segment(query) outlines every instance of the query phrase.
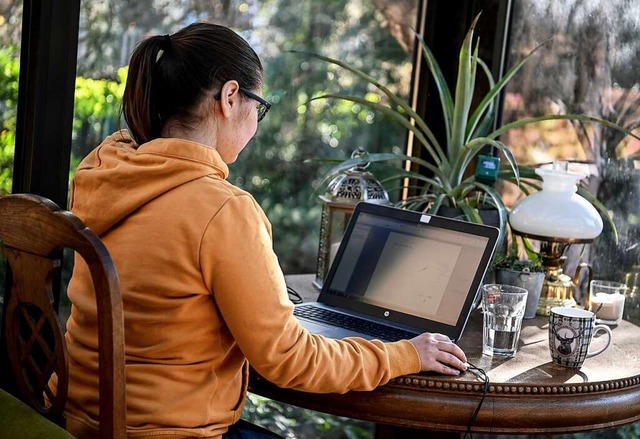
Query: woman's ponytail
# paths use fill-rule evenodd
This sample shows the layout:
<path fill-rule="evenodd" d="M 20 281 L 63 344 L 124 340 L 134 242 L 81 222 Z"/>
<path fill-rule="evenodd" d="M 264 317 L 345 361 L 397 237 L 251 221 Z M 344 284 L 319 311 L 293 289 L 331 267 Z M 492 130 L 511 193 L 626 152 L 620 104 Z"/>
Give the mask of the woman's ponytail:
<path fill-rule="evenodd" d="M 130 60 L 127 80 L 123 97 L 123 104 L 122 111 L 132 137 L 140 144 L 147 142 L 159 136 L 162 125 L 161 116 L 158 108 L 156 95 L 159 91 L 161 79 L 157 73 L 157 65 L 160 60 L 170 49 L 165 48 L 166 40 L 160 35 L 143 40 L 136 48 Z"/>

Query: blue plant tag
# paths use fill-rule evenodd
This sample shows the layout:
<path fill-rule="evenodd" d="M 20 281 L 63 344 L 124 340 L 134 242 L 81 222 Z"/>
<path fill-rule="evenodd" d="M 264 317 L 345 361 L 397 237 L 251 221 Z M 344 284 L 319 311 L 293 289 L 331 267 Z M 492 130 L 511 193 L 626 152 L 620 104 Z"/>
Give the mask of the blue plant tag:
<path fill-rule="evenodd" d="M 482 183 L 489 184 L 493 185 L 498 178 L 500 159 L 497 157 L 486 155 L 479 155 L 477 158 L 477 162 L 475 172 L 475 179 Z"/>

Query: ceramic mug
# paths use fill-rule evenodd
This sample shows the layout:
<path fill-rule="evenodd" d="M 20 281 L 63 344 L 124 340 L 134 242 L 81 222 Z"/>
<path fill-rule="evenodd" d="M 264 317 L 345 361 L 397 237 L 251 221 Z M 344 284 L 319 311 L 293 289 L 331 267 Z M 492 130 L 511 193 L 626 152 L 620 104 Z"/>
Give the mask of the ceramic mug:
<path fill-rule="evenodd" d="M 595 314 L 590 311 L 576 308 L 564 307 L 555 307 L 550 310 L 549 321 L 549 344 L 551 356 L 554 363 L 568 368 L 580 368 L 586 359 L 600 354 L 610 345 L 612 338 L 612 333 L 609 327 L 605 325 L 596 325 L 595 320 Z M 606 345 L 594 351 L 589 351 L 590 344 L 593 337 L 597 332 L 604 332 L 607 338 Z"/>

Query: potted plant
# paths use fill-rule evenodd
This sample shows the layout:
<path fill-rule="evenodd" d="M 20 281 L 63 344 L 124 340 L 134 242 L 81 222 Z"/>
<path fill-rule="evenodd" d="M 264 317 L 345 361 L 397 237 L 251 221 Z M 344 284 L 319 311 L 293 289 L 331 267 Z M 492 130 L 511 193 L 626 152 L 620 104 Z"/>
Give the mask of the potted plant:
<path fill-rule="evenodd" d="M 493 268 L 495 275 L 495 279 L 496 283 L 511 285 L 525 288 L 528 292 L 524 318 L 529 319 L 535 318 L 539 300 L 546 274 L 541 260 L 532 247 L 526 238 L 522 238 L 525 250 L 525 254 L 521 255 L 519 250 L 517 238 L 512 234 L 512 243 L 508 250 L 507 254 L 498 254 L 492 262 L 491 268 Z"/>
<path fill-rule="evenodd" d="M 391 118 L 410 130 L 427 152 L 428 160 L 396 153 L 377 153 L 341 162 L 332 168 L 324 178 L 323 183 L 338 173 L 364 162 L 379 163 L 398 161 L 409 161 L 424 169 L 425 173 L 398 170 L 391 178 L 400 179 L 405 186 L 408 177 L 419 184 L 419 193 L 402 200 L 400 207 L 439 215 L 445 207 L 457 209 L 469 221 L 483 223 L 478 210 L 484 205 L 496 209 L 499 217 L 499 226 L 504 237 L 506 231 L 507 209 L 498 191 L 490 184 L 484 182 L 473 173 L 477 157 L 488 145 L 504 155 L 507 164 L 500 166 L 496 177 L 520 186 L 525 193 L 539 189 L 540 178 L 531 167 L 518 165 L 508 146 L 498 140 L 500 135 L 513 128 L 552 119 L 567 119 L 585 122 L 596 122 L 636 137 L 627 130 L 607 120 L 579 114 L 556 114 L 524 118 L 504 125 L 495 130 L 491 129 L 500 92 L 509 81 L 534 54 L 540 46 L 534 49 L 496 82 L 492 76 L 487 66 L 478 56 L 478 46 L 474 44 L 474 30 L 478 17 L 476 17 L 467 33 L 460 50 L 455 95 L 451 93 L 440 68 L 431 51 L 422 38 L 418 36 L 428 67 L 439 92 L 440 101 L 446 127 L 446 137 L 443 141 L 437 138 L 421 116 L 414 111 L 411 106 L 370 75 L 339 60 L 312 53 L 302 52 L 351 72 L 375 87 L 386 97 L 386 101 L 375 102 L 363 97 L 340 94 L 323 94 L 312 99 L 340 99 L 366 106 Z M 490 83 L 490 89 L 477 106 L 472 108 L 477 72 L 482 71 Z M 592 203 L 613 227 L 612 221 L 604 207 L 585 187 L 579 187 L 578 192 Z"/>

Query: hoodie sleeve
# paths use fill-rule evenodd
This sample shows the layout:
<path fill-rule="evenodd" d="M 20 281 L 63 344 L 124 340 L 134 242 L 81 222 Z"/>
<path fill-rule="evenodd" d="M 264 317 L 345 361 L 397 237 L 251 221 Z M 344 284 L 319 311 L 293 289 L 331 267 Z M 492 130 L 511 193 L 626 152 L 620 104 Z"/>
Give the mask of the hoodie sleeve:
<path fill-rule="evenodd" d="M 312 334 L 305 330 L 293 315 L 293 306 L 288 297 L 283 275 L 272 247 L 269 224 L 261 209 L 248 194 L 230 198 L 212 219 L 203 237 L 200 255 L 204 281 L 212 293 L 223 317 L 240 348 L 251 364 L 262 375 L 279 386 L 312 392 L 345 392 L 351 390 L 370 390 L 398 376 L 419 372 L 420 360 L 415 347 L 408 340 L 391 343 L 353 338 L 334 340 Z"/>

